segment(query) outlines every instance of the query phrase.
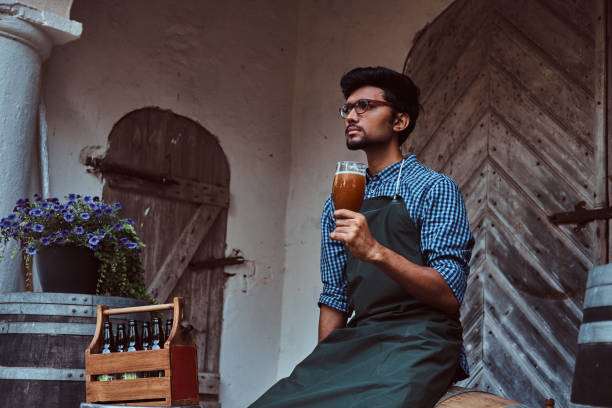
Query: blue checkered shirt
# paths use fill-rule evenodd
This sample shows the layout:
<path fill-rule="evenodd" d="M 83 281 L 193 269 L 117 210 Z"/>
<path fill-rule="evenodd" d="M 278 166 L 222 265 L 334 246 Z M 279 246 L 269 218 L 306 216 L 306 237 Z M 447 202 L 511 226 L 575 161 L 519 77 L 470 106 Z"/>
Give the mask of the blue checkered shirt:
<path fill-rule="evenodd" d="M 463 300 L 469 272 L 469 262 L 474 240 L 469 228 L 465 206 L 458 186 L 448 177 L 432 170 L 419 163 L 415 155 L 409 155 L 404 161 L 397 192 L 403 199 L 406 204 L 408 212 L 421 234 L 421 250 L 427 265 L 439 272 L 446 281 L 459 302 Z M 353 311 L 350 305 L 348 293 L 348 283 L 344 273 L 346 262 L 345 245 L 340 241 L 330 239 L 329 234 L 335 229 L 334 206 L 331 195 L 324 204 L 321 225 L 322 240 L 321 247 L 321 272 L 323 287 L 319 300 L 319 305 L 324 304 L 350 315 Z M 387 167 L 374 176 L 366 175 L 366 199 L 381 196 L 395 196 L 401 161 Z M 461 353 L 461 366 L 468 375 L 467 361 L 463 347 Z"/>

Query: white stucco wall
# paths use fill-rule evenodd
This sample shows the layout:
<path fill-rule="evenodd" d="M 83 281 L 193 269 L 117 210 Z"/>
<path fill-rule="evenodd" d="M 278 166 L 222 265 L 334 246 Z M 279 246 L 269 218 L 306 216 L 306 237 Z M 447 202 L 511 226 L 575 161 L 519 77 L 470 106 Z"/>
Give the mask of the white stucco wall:
<path fill-rule="evenodd" d="M 381 65 L 400 71 L 416 33 L 453 2 L 449 0 L 388 0 L 377 2 L 366 0 L 345 1 L 334 0 L 330 1 L 302 1 L 299 14 L 296 81 L 293 109 L 291 171 L 286 227 L 286 271 L 284 281 L 282 311 L 283 317 L 278 377 L 285 377 L 316 345 L 319 310 L 316 303 L 322 287 L 319 273 L 320 233 L 320 217 L 323 204 L 330 192 L 335 165 L 338 160 L 367 160 L 362 152 L 349 152 L 345 146 L 343 122 L 338 114 L 338 108 L 344 101 L 339 85 L 341 74 L 355 67 Z"/>
<path fill-rule="evenodd" d="M 218 138 L 229 162 L 231 174 L 231 201 L 227 231 L 227 249 L 239 248 L 249 261 L 246 265 L 226 269 L 238 274 L 229 279 L 226 287 L 221 356 L 221 400 L 225 408 L 243 408 L 275 379 L 279 351 L 285 210 L 289 176 L 291 107 L 293 91 L 297 14 L 290 3 L 268 0 L 263 8 L 260 2 L 183 0 L 179 2 L 163 0 L 97 1 L 80 0 L 73 4 L 71 18 L 83 23 L 83 34 L 80 40 L 56 49 L 44 68 L 44 94 L 48 111 L 50 173 L 51 195 L 62 196 L 70 192 L 101 194 L 102 184 L 79 163 L 80 152 L 87 146 L 101 146 L 104 151 L 112 127 L 125 113 L 147 106 L 158 106 L 197 121 Z"/>

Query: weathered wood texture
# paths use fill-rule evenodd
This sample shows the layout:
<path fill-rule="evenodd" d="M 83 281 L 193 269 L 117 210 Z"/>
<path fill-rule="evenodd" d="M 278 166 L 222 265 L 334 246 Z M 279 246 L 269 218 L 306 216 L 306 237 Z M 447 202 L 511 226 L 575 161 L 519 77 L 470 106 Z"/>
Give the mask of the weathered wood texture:
<path fill-rule="evenodd" d="M 415 152 L 424 164 L 451 176 L 462 189 L 476 242 L 465 301 L 462 306 L 464 334 L 472 376 L 462 384 L 540 407 L 545 398 L 555 397 L 558 407 L 568 407 L 587 270 L 606 261 L 607 225 L 604 221 L 593 222 L 578 232 L 572 225 L 554 226 L 546 217 L 555 212 L 567 211 L 583 200 L 589 208 L 606 205 L 606 138 L 601 129 L 605 111 L 600 108 L 604 59 L 595 55 L 602 39 L 602 6 L 586 0 L 458 0 L 417 36 L 403 69 L 421 87 L 423 111 L 404 148 L 406 153 Z"/>
<path fill-rule="evenodd" d="M 138 188 L 130 189 L 128 183 L 117 184 L 107 183 L 104 188 L 104 198 L 109 201 L 120 201 L 124 208 L 124 214 L 136 221 L 135 228 L 147 246 L 144 252 L 145 280 L 147 287 L 157 280 L 164 282 L 162 290 L 158 292 L 160 302 L 175 296 L 185 297 L 186 313 L 185 319 L 194 327 L 193 335 L 198 347 L 198 368 L 200 372 L 218 373 L 224 281 L 223 268 L 194 271 L 189 268 L 188 263 L 224 257 L 227 219 L 227 206 L 218 205 L 228 203 L 229 167 L 224 154 L 216 138 L 198 124 L 184 117 L 156 108 L 146 108 L 129 113 L 115 125 L 109 137 L 109 148 L 102 166 L 125 168 L 137 174 L 149 174 L 153 176 L 147 183 L 140 183 Z M 194 188 L 177 191 L 182 197 L 173 198 L 167 194 L 159 194 L 153 187 L 147 192 L 142 186 L 153 186 L 149 181 L 163 177 L 202 183 L 216 187 L 222 196 L 212 204 L 203 203 L 202 198 L 189 200 Z M 197 213 L 196 222 L 194 235 L 184 231 Z M 207 233 L 199 235 L 206 227 L 206 220 L 212 221 Z M 179 248 L 175 245 L 178 241 L 186 243 L 187 247 Z M 168 256 L 172 253 L 180 255 L 177 259 Z M 168 273 L 173 274 L 170 280 L 164 278 Z M 193 240 L 193 236 L 199 236 L 200 243 Z"/>

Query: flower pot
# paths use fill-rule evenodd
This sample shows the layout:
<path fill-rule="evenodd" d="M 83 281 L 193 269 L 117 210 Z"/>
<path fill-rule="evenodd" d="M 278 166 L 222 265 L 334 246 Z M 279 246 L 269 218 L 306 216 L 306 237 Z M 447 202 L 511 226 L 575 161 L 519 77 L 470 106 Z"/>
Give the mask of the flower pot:
<path fill-rule="evenodd" d="M 34 257 L 34 259 L 43 292 L 76 293 L 95 294 L 98 278 L 98 270 L 101 262 L 96 258 L 91 250 L 82 247 L 66 246 L 49 247 L 41 248 Z"/>

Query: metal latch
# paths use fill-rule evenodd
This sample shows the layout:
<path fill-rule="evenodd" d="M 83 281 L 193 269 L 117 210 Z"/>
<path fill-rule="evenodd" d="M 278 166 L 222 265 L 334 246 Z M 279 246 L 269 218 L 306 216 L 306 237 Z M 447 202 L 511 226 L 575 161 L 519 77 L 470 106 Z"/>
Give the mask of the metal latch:
<path fill-rule="evenodd" d="M 579 231 L 586 226 L 587 223 L 595 220 L 612 218 L 612 207 L 596 209 L 585 209 L 586 202 L 582 201 L 575 205 L 574 211 L 557 213 L 549 216 L 548 218 L 552 223 L 557 225 L 562 224 L 576 224 L 576 230 Z"/>

